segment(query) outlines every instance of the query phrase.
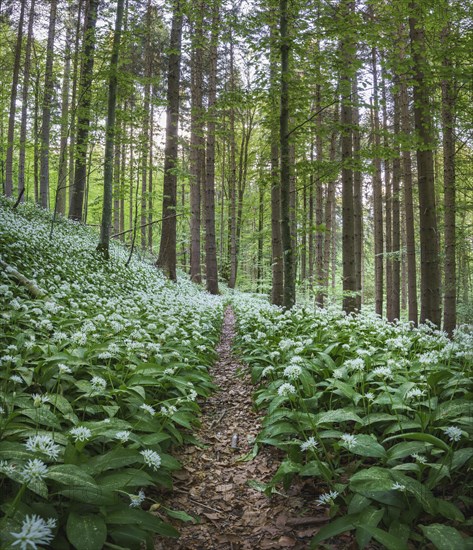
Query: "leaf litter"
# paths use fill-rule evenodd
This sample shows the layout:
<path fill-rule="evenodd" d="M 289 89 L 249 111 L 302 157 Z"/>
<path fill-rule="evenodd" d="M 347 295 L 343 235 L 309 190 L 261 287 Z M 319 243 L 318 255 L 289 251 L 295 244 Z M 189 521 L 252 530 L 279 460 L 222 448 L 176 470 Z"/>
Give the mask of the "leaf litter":
<path fill-rule="evenodd" d="M 183 468 L 174 474 L 174 490 L 159 495 L 160 507 L 167 508 L 192 516 L 192 521 L 183 522 L 176 519 L 167 519 L 182 533 L 178 540 L 156 539 L 155 550 L 243 550 L 288 548 L 297 549 L 309 548 L 311 538 L 329 518 L 325 511 L 316 507 L 315 499 L 325 489 L 312 480 L 295 479 L 287 491 L 280 489 L 269 497 L 261 491 L 277 471 L 282 457 L 275 448 L 262 447 L 256 455 L 254 451 L 255 440 L 261 428 L 261 415 L 254 411 L 251 398 L 254 388 L 245 367 L 232 354 L 232 342 L 235 335 L 235 317 L 231 308 L 226 309 L 220 342 L 217 349 L 218 357 L 212 372 L 218 391 L 202 404 L 201 426 L 195 435 L 201 445 L 189 445 L 178 450 L 178 458 Z"/>

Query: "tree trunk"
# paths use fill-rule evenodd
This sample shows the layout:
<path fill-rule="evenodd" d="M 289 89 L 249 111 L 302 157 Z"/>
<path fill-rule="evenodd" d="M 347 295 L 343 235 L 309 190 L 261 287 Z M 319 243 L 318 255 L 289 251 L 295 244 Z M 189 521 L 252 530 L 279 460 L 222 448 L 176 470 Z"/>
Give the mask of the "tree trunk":
<path fill-rule="evenodd" d="M 386 280 L 386 316 L 389 321 L 393 321 L 392 300 L 393 285 L 392 256 L 392 200 L 391 163 L 390 159 L 385 157 L 390 149 L 388 133 L 387 94 L 384 71 L 383 70 L 382 81 L 382 95 L 383 105 L 382 109 L 383 117 L 384 149 L 385 149 L 384 168 L 385 204 L 385 221 L 386 225 L 385 232 L 386 252 L 385 256 L 386 260 L 385 264 Z"/>
<path fill-rule="evenodd" d="M 13 193 L 13 164 L 14 142 L 15 123 L 16 105 L 21 55 L 23 35 L 24 17 L 26 6 L 26 0 L 21 0 L 20 15 L 18 25 L 17 39 L 15 47 L 13 71 L 12 84 L 10 98 L 9 120 L 8 124 L 7 145 L 5 173 L 5 187 L 4 191 L 6 196 L 10 197 Z"/>
<path fill-rule="evenodd" d="M 58 172 L 58 179 L 55 203 L 55 212 L 64 216 L 66 212 L 67 184 L 67 149 L 69 128 L 68 124 L 69 116 L 69 99 L 70 77 L 71 51 L 71 36 L 72 14 L 72 10 L 70 7 L 66 24 L 66 32 L 65 53 L 63 77 L 61 108 L 61 125 L 60 152 Z"/>
<path fill-rule="evenodd" d="M 289 136 L 289 81 L 290 75 L 289 62 L 290 40 L 288 29 L 288 0 L 280 0 L 280 49 L 281 69 L 280 92 L 280 178 L 281 200 L 281 231 L 284 268 L 284 286 L 283 299 L 284 307 L 290 309 L 295 303 L 294 252 L 291 231 L 291 199 L 290 195 L 291 179 L 290 147 Z"/>
<path fill-rule="evenodd" d="M 230 30 L 230 87 L 231 103 L 229 115 L 230 133 L 230 165 L 229 188 L 229 197 L 230 203 L 229 214 L 230 218 L 229 222 L 230 228 L 230 274 L 228 284 L 228 288 L 235 288 L 237 273 L 237 264 L 238 260 L 237 255 L 237 179 L 236 157 L 235 112 L 234 102 L 235 86 L 234 63 L 234 49 L 232 32 Z M 240 156 L 240 160 L 242 160 L 243 151 L 241 149 Z M 244 130 L 242 139 L 244 140 Z M 240 165 L 240 175 L 241 173 L 241 163 Z"/>
<path fill-rule="evenodd" d="M 153 71 L 152 61 L 151 40 L 151 7 L 150 0 L 148 0 L 146 19 L 145 44 L 144 53 L 145 75 L 143 109 L 142 129 L 140 142 L 141 156 L 141 248 L 145 251 L 147 244 L 147 230 L 146 226 L 147 218 L 148 198 L 147 194 L 148 176 L 149 146 L 150 106 L 151 80 Z"/>
<path fill-rule="evenodd" d="M 375 310 L 377 314 L 382 316 L 383 312 L 384 271 L 383 266 L 384 243 L 383 234 L 382 182 L 381 175 L 381 163 L 380 152 L 381 144 L 379 114 L 378 78 L 377 59 L 377 53 L 374 47 L 371 52 L 372 58 L 373 86 L 373 98 L 372 123 L 374 138 L 374 157 L 373 161 L 374 167 L 372 183 L 373 189 L 374 230 L 374 253 L 375 275 Z"/>
<path fill-rule="evenodd" d="M 401 169 L 400 148 L 398 144 L 394 145 L 394 155 L 392 169 L 392 250 L 393 254 L 392 263 L 392 318 L 400 320 L 400 303 L 401 295 L 400 282 L 401 260 L 400 235 L 401 231 L 400 222 L 400 189 Z M 394 94 L 394 136 L 396 140 L 400 132 L 400 103 L 399 92 L 396 90 Z M 397 81 L 394 85 L 397 86 Z"/>
<path fill-rule="evenodd" d="M 340 50 L 343 70 L 340 80 L 340 85 L 342 98 L 341 109 L 341 149 L 342 171 L 342 244 L 343 266 L 343 308 L 346 313 L 350 313 L 356 311 L 356 300 L 354 294 L 356 290 L 356 270 L 354 232 L 354 205 L 353 182 L 353 138 L 352 131 L 353 117 L 351 96 L 352 86 L 353 57 L 351 39 L 348 35 L 341 39 Z M 354 8 L 354 3 L 350 1 L 343 1 L 344 15 L 350 15 Z"/>
<path fill-rule="evenodd" d="M 190 166 L 190 193 L 191 219 L 190 226 L 191 236 L 190 259 L 190 275 L 193 282 L 200 284 L 202 280 L 201 269 L 201 193 L 204 177 L 202 156 L 205 160 L 205 149 L 203 123 L 203 44 L 203 14 L 206 6 L 201 2 L 198 10 L 193 37 L 191 65 L 191 123 Z"/>
<path fill-rule="evenodd" d="M 40 203 L 43 208 L 49 209 L 49 168 L 51 109 L 51 105 L 53 97 L 53 68 L 54 46 L 57 6 L 57 0 L 51 0 L 46 62 L 45 71 L 45 79 L 43 95 L 43 109 L 42 118 L 41 145 L 40 192 Z"/>
<path fill-rule="evenodd" d="M 214 0 L 212 11 L 212 21 L 209 54 L 208 97 L 208 112 L 206 154 L 206 174 L 204 190 L 205 216 L 205 240 L 206 262 L 206 290 L 212 294 L 218 294 L 218 275 L 215 232 L 215 124 L 216 114 L 215 110 L 216 98 L 217 74 L 217 51 L 219 28 L 219 9 L 218 0 Z"/>
<path fill-rule="evenodd" d="M 414 210 L 413 204 L 412 177 L 412 167 L 411 150 L 409 145 L 402 147 L 402 172 L 404 192 L 404 202 L 406 237 L 407 280 L 408 298 L 408 319 L 417 326 L 418 318 L 417 287 L 416 252 L 415 243 Z M 400 91 L 401 127 L 403 137 L 405 143 L 411 135 L 411 128 L 409 108 L 409 98 L 406 80 L 406 76 L 401 76 Z"/>
<path fill-rule="evenodd" d="M 360 155 L 361 145 L 360 120 L 358 102 L 358 81 L 356 73 L 352 85 L 352 95 L 354 104 L 353 109 L 353 152 L 355 167 L 353 176 L 354 224 L 355 273 L 356 309 L 360 312 L 362 303 L 362 294 L 363 290 L 362 285 L 363 249 L 363 219 L 362 186 L 361 159 Z"/>
<path fill-rule="evenodd" d="M 80 79 L 77 109 L 78 114 L 75 150 L 74 182 L 71 191 L 69 218 L 80 221 L 83 219 L 84 194 L 87 176 L 87 152 L 89 137 L 89 130 L 91 114 L 92 87 L 95 45 L 95 29 L 96 25 L 98 0 L 87 0 L 82 53 L 82 65 Z"/>
<path fill-rule="evenodd" d="M 159 253 L 156 265 L 162 268 L 168 278 L 173 281 L 177 281 L 176 268 L 176 238 L 177 176 L 176 171 L 178 164 L 178 140 L 180 73 L 182 26 L 183 19 L 180 0 L 175 0 L 173 8 L 168 75 L 166 133 L 163 192 L 162 223 L 162 229 Z"/>
<path fill-rule="evenodd" d="M 113 156 L 116 144 L 116 129 L 115 120 L 117 93 L 118 61 L 120 48 L 122 25 L 124 6 L 124 0 L 117 0 L 117 8 L 109 76 L 108 105 L 104 166 L 104 187 L 102 217 L 100 238 L 97 250 L 102 253 L 105 259 L 109 259 L 110 230 L 112 222 L 113 190 Z"/>
<path fill-rule="evenodd" d="M 425 45 L 424 30 L 419 19 L 421 8 L 417 1 L 412 1 L 409 6 L 410 10 L 409 24 L 412 55 L 414 84 L 413 88 L 414 102 L 414 119 L 416 131 L 418 137 L 417 160 L 419 196 L 420 243 L 421 253 L 421 322 L 429 320 L 439 327 L 441 320 L 440 295 L 440 272 L 438 236 L 435 197 L 433 155 L 434 141 L 432 127 L 432 116 L 429 98 L 429 83 L 426 79 L 425 73 L 429 69 L 425 55 Z"/>
<path fill-rule="evenodd" d="M 450 29 L 448 23 L 442 34 L 442 41 L 446 52 L 443 62 L 444 77 L 442 81 L 442 114 L 443 156 L 444 204 L 444 271 L 445 275 L 444 290 L 444 324 L 443 329 L 451 336 L 456 326 L 456 223 L 455 216 L 456 208 L 455 175 L 455 139 L 454 135 L 455 121 L 455 101 L 454 78 L 452 68 L 452 63 L 449 52 Z"/>
<path fill-rule="evenodd" d="M 28 98 L 30 74 L 33 25 L 35 17 L 35 0 L 31 0 L 27 35 L 23 79 L 22 102 L 20 134 L 19 162 L 18 167 L 18 193 L 21 194 L 25 186 L 25 170 L 26 148 L 27 124 Z M 21 198 L 22 203 L 25 199 L 25 194 L 24 193 Z"/>
<path fill-rule="evenodd" d="M 324 267 L 323 256 L 324 252 L 323 248 L 324 244 L 324 235 L 322 231 L 323 217 L 323 185 L 321 179 L 317 177 L 315 192 L 315 220 L 316 230 L 315 237 L 316 259 L 316 283 L 317 287 L 316 302 L 320 307 L 323 307 L 324 299 L 324 293 L 322 289 L 324 282 Z M 320 167 L 322 166 L 323 158 L 322 126 L 321 97 L 321 87 L 318 83 L 316 87 L 316 109 L 319 113 L 316 119 L 316 157 Z"/>
<path fill-rule="evenodd" d="M 154 150 L 153 146 L 154 132 L 154 105 L 152 102 L 151 104 L 149 138 L 149 156 L 148 179 L 148 249 L 151 254 L 153 251 L 153 227 L 152 223 L 153 217 L 153 160 Z M 153 86 L 151 92 L 151 99 L 153 96 Z"/>

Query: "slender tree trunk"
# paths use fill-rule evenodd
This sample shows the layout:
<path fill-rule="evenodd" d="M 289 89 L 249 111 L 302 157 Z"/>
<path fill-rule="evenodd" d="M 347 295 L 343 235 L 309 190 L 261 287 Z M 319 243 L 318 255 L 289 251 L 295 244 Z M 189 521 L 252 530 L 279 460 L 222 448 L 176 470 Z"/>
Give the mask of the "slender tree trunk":
<path fill-rule="evenodd" d="M 141 248 L 145 251 L 147 244 L 147 227 L 146 229 L 148 200 L 147 192 L 148 176 L 149 144 L 150 106 L 151 81 L 153 70 L 152 63 L 151 40 L 151 7 L 150 0 L 148 0 L 146 19 L 145 44 L 144 60 L 145 68 L 145 83 L 144 88 L 143 111 L 142 129 L 140 142 L 141 156 L 141 237 Z"/>
<path fill-rule="evenodd" d="M 383 312 L 384 271 L 383 266 L 384 243 L 383 234 L 382 182 L 381 175 L 381 164 L 380 153 L 381 143 L 379 113 L 378 78 L 377 59 L 377 53 L 374 47 L 371 52 L 372 56 L 373 88 L 373 99 L 374 103 L 372 113 L 375 155 L 373 161 L 374 167 L 372 183 L 373 189 L 374 231 L 375 296 L 375 310 L 377 314 L 382 316 Z"/>
<path fill-rule="evenodd" d="M 314 217 L 315 207 L 314 187 L 315 185 L 314 171 L 312 168 L 309 175 L 309 179 L 308 220 L 308 231 L 309 235 L 308 244 L 308 274 L 310 289 L 312 290 L 314 282 L 314 272 L 316 252 L 315 242 L 316 242 L 314 229 L 315 221 Z M 310 163 L 313 167 L 314 157 L 314 140 L 313 131 L 310 134 Z"/>
<path fill-rule="evenodd" d="M 34 191 L 35 203 L 39 205 L 39 177 L 40 155 L 40 135 L 39 126 L 40 114 L 39 116 L 40 108 L 40 73 L 37 72 L 35 80 L 35 96 L 33 124 L 34 138 L 34 159 L 33 163 L 34 179 Z"/>
<path fill-rule="evenodd" d="M 281 229 L 284 269 L 284 307 L 289 309 L 295 305 L 295 299 L 294 252 L 291 231 L 291 203 L 290 199 L 291 175 L 289 128 L 289 81 L 290 75 L 289 62 L 290 40 L 288 29 L 288 0 L 280 0 L 280 50 L 281 68 L 280 101 L 280 178 L 281 200 Z"/>
<path fill-rule="evenodd" d="M 432 126 L 432 116 L 429 98 L 429 83 L 426 78 L 426 73 L 429 69 L 425 54 L 425 43 L 424 30 L 419 17 L 422 8 L 418 2 L 414 1 L 409 3 L 410 13 L 409 21 L 414 83 L 413 89 L 414 101 L 414 119 L 416 131 L 418 137 L 417 162 L 419 194 L 419 206 L 421 261 L 421 322 L 429 320 L 439 327 L 441 320 L 440 295 L 440 276 L 439 253 L 434 181 L 433 150 L 434 144 Z"/>
<path fill-rule="evenodd" d="M 400 319 L 400 307 L 401 291 L 400 287 L 401 265 L 401 259 L 400 236 L 401 232 L 400 219 L 400 191 L 401 169 L 400 147 L 397 143 L 394 147 L 394 152 L 392 178 L 392 250 L 393 254 L 392 263 L 392 315 L 393 319 Z M 400 132 L 400 101 L 399 92 L 396 90 L 394 94 L 394 135 L 396 139 Z M 398 82 L 395 82 L 396 87 Z"/>
<path fill-rule="evenodd" d="M 114 149 L 113 185 L 113 228 L 114 234 L 120 233 L 120 197 L 121 193 L 120 184 L 122 176 L 122 171 L 123 167 L 121 161 L 122 133 L 122 127 L 121 122 L 117 119 Z"/>
<path fill-rule="evenodd" d="M 271 250 L 272 260 L 271 264 L 272 272 L 272 279 L 271 300 L 274 305 L 282 306 L 284 302 L 284 276 L 283 253 L 281 229 L 281 191 L 279 171 L 279 152 L 277 120 L 275 116 L 277 109 L 278 86 L 277 63 L 276 29 L 273 23 L 270 28 L 270 76 L 272 115 L 270 120 L 271 158 Z"/>
<path fill-rule="evenodd" d="M 79 93 L 77 108 L 78 114 L 75 153 L 74 181 L 71 191 L 71 196 L 69 218 L 80 221 L 83 220 L 84 194 L 87 176 L 87 153 L 91 112 L 92 87 L 95 45 L 95 30 L 97 18 L 97 12 L 98 0 L 87 0 L 86 19 L 82 51 L 82 65 L 80 78 Z"/>
<path fill-rule="evenodd" d="M 167 277 L 173 281 L 177 281 L 176 268 L 176 238 L 177 176 L 176 171 L 178 163 L 178 138 L 180 78 L 182 23 L 183 19 L 180 0 L 174 0 L 170 47 L 168 78 L 166 136 L 164 170 L 162 221 L 162 230 L 159 253 L 156 265 L 164 270 Z"/>
<path fill-rule="evenodd" d="M 43 108 L 42 119 L 41 142 L 40 194 L 40 203 L 43 208 L 49 209 L 49 164 L 50 142 L 51 111 L 51 107 L 53 96 L 53 67 L 54 45 L 55 32 L 57 8 L 57 0 L 51 0 L 50 9 L 50 15 L 48 35 L 45 75 L 45 79 L 43 95 Z"/>
<path fill-rule="evenodd" d="M 25 170 L 26 148 L 27 126 L 28 98 L 30 75 L 33 26 L 35 15 L 35 0 L 31 0 L 27 34 L 27 39 L 25 53 L 25 57 L 23 79 L 22 104 L 20 134 L 19 162 L 18 167 L 18 193 L 21 194 L 25 186 Z M 22 203 L 25 199 L 24 193 L 21 198 Z"/>
<path fill-rule="evenodd" d="M 386 243 L 386 260 L 385 264 L 386 278 L 386 316 L 389 321 L 393 321 L 393 304 L 392 300 L 393 288 L 392 253 L 392 192 L 391 169 L 391 162 L 389 158 L 384 158 L 384 174 L 385 196 L 385 215 L 386 231 L 385 235 Z M 388 132 L 387 95 L 385 76 L 383 72 L 381 89 L 382 89 L 383 108 L 382 106 L 383 118 L 384 146 L 385 151 L 390 151 L 390 146 Z"/>
<path fill-rule="evenodd" d="M 445 278 L 444 301 L 444 330 L 451 336 L 456 326 L 456 222 L 455 218 L 456 206 L 455 171 L 455 139 L 454 135 L 455 121 L 455 99 L 454 80 L 451 60 L 448 52 L 450 36 L 450 29 L 448 23 L 442 34 L 442 42 L 447 51 L 442 64 L 445 75 L 442 81 L 442 114 L 443 157 L 444 203 L 444 268 Z"/>
<path fill-rule="evenodd" d="M 305 288 L 305 284 L 307 277 L 307 228 L 308 208 L 307 185 L 304 179 L 303 191 L 302 206 L 302 217 L 301 240 L 300 263 L 302 288 L 306 289 Z"/>
<path fill-rule="evenodd" d="M 355 274 L 355 286 L 357 294 L 355 299 L 356 303 L 356 310 L 361 311 L 363 289 L 362 284 L 363 252 L 363 219 L 362 186 L 361 159 L 360 153 L 361 147 L 360 119 L 358 103 L 358 79 L 355 73 L 352 86 L 352 96 L 354 104 L 353 109 L 353 153 L 355 165 L 353 176 L 354 224 Z"/>
<path fill-rule="evenodd" d="M 203 16 L 205 5 L 201 1 L 196 18 L 191 64 L 191 127 L 190 172 L 191 232 L 190 265 L 190 275 L 193 282 L 200 284 L 202 280 L 201 269 L 201 192 L 204 178 L 202 156 L 205 160 L 205 149 L 203 123 L 202 119 L 203 113 L 203 30 Z"/>
<path fill-rule="evenodd" d="M 153 217 L 153 161 L 154 149 L 153 145 L 154 135 L 154 104 L 151 102 L 150 121 L 149 144 L 149 157 L 148 180 L 148 248 L 151 254 L 153 251 L 153 227 L 152 223 Z M 151 93 L 151 97 L 153 97 L 153 87 Z"/>
<path fill-rule="evenodd" d="M 14 142 L 15 125 L 16 103 L 17 97 L 20 66 L 23 35 L 24 18 L 26 6 L 26 0 L 21 0 L 20 15 L 18 25 L 17 39 L 15 47 L 12 84 L 10 98 L 10 105 L 7 140 L 7 144 L 5 184 L 5 193 L 9 198 L 13 193 L 13 164 Z"/>
<path fill-rule="evenodd" d="M 230 224 L 230 274 L 228 282 L 229 288 L 235 288 L 237 273 L 237 264 L 238 260 L 237 255 L 237 184 L 236 151 L 235 118 L 234 95 L 235 91 L 234 58 L 234 49 L 232 32 L 230 30 L 230 85 L 231 103 L 229 115 L 230 133 L 230 167 L 229 188 L 230 210 L 229 208 Z M 240 155 L 240 161 L 243 153 L 241 150 Z M 241 163 L 240 165 L 240 175 L 241 173 Z M 244 131 L 242 138 L 244 140 Z"/>
<path fill-rule="evenodd" d="M 264 187 L 262 182 L 264 178 L 260 177 L 259 194 L 258 217 L 258 244 L 257 267 L 257 288 L 260 292 L 262 290 L 264 273 L 263 268 L 263 261 L 264 239 L 263 231 L 264 229 Z"/>
<path fill-rule="evenodd" d="M 324 235 L 321 229 L 323 222 L 323 205 L 324 193 L 322 181 L 319 177 L 316 182 L 315 195 L 315 213 L 316 235 L 315 239 L 316 255 L 316 281 L 317 287 L 316 302 L 322 308 L 324 301 L 324 294 L 323 290 L 324 280 L 324 252 L 323 248 L 324 244 Z M 319 114 L 316 119 L 316 157 L 320 167 L 322 166 L 323 160 L 322 122 L 321 87 L 318 83 L 316 86 L 316 110 Z"/>
<path fill-rule="evenodd" d="M 105 259 L 109 259 L 110 230 L 112 222 L 113 190 L 113 155 L 116 143 L 116 126 L 115 122 L 116 114 L 117 90 L 118 76 L 118 63 L 120 47 L 122 26 L 124 7 L 124 0 L 117 0 L 117 9 L 110 67 L 108 94 L 108 107 L 106 133 L 105 153 L 104 164 L 104 190 L 101 229 L 100 234 L 100 238 L 97 250 L 102 253 Z"/>
<path fill-rule="evenodd" d="M 356 308 L 356 300 L 354 294 L 356 290 L 356 268 L 354 234 L 354 204 L 352 163 L 353 159 L 353 136 L 352 131 L 353 117 L 351 96 L 352 86 L 352 71 L 353 59 L 351 38 L 344 36 L 339 47 L 342 60 L 343 68 L 340 84 L 342 98 L 341 109 L 341 133 L 342 181 L 342 243 L 343 265 L 343 289 L 344 293 L 343 304 L 344 311 L 348 313 L 354 312 Z M 347 16 L 354 10 L 354 2 L 344 0 L 343 4 L 344 12 Z"/>
<path fill-rule="evenodd" d="M 71 53 L 71 36 L 72 10 L 70 7 L 66 24 L 66 32 L 65 53 L 63 77 L 61 109 L 61 126 L 60 149 L 60 153 L 58 171 L 58 180 L 56 194 L 55 211 L 64 216 L 66 212 L 67 186 L 67 149 L 69 129 L 68 125 L 69 117 L 69 99 L 70 77 Z"/>
<path fill-rule="evenodd" d="M 216 104 L 217 70 L 217 51 L 219 28 L 219 9 L 218 0 L 214 0 L 212 8 L 212 21 L 209 54 L 208 99 L 208 112 L 206 154 L 206 174 L 204 192 L 205 214 L 205 240 L 206 262 L 206 290 L 212 294 L 218 294 L 218 275 L 215 232 L 215 124 L 216 114 L 215 110 Z"/>
<path fill-rule="evenodd" d="M 404 194 L 404 203 L 406 234 L 407 285 L 408 291 L 408 319 L 417 326 L 418 318 L 417 285 L 416 253 L 415 242 L 414 211 L 413 200 L 412 167 L 411 150 L 409 145 L 402 148 L 402 171 Z M 411 135 L 411 126 L 409 108 L 409 98 L 406 77 L 402 75 L 400 86 L 401 129 L 403 134 L 403 138 L 405 143 Z"/>

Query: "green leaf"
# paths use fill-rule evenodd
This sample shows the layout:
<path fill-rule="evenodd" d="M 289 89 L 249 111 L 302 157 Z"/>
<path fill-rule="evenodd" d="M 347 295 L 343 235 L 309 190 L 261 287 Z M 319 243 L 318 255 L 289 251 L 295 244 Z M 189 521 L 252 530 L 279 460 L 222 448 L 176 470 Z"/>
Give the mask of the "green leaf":
<path fill-rule="evenodd" d="M 63 464 L 50 467 L 47 474 L 47 478 L 48 478 L 64 485 L 66 485 L 70 488 L 78 487 L 83 488 L 97 489 L 97 485 L 94 479 L 77 465 L 71 464 Z"/>
<path fill-rule="evenodd" d="M 429 525 L 419 525 L 425 537 L 431 541 L 438 550 L 463 550 L 466 548 L 465 541 L 458 531 L 458 530 L 452 527 L 440 524 L 433 524 Z"/>
<path fill-rule="evenodd" d="M 118 469 L 138 462 L 140 461 L 141 457 L 137 450 L 119 447 L 116 448 L 104 454 L 91 458 L 84 468 L 90 473 L 95 475 L 105 471 Z"/>
<path fill-rule="evenodd" d="M 171 517 L 175 519 L 177 519 L 184 522 L 190 522 L 197 523 L 196 518 L 190 515 L 183 511 L 178 510 L 174 510 L 166 508 L 166 514 Z"/>
<path fill-rule="evenodd" d="M 338 535 L 347 531 L 350 531 L 356 528 L 356 523 L 359 518 L 359 514 L 351 514 L 337 519 L 325 526 L 320 529 L 320 530 L 311 541 L 310 548 L 312 549 L 316 549 L 318 544 L 323 541 L 327 539 Z"/>
<path fill-rule="evenodd" d="M 337 409 L 335 410 L 331 410 L 317 415 L 317 425 L 328 423 L 352 421 L 362 423 L 361 418 L 355 413 L 351 411 L 344 409 Z"/>
<path fill-rule="evenodd" d="M 80 515 L 72 511 L 68 517 L 66 531 L 68 539 L 77 550 L 101 550 L 106 540 L 107 534 L 107 528 L 104 519 L 99 515 L 94 514 Z"/>
<path fill-rule="evenodd" d="M 382 518 L 384 514 L 384 509 L 377 509 L 370 506 L 369 508 L 365 508 L 360 515 L 360 521 L 362 526 L 368 525 L 373 527 L 377 527 Z M 356 531 L 356 538 L 359 548 L 365 548 L 368 544 L 372 536 L 367 530 L 359 526 Z"/>
<path fill-rule="evenodd" d="M 161 535 L 176 538 L 179 536 L 178 531 L 171 526 L 167 524 L 159 518 L 145 511 L 127 508 L 114 511 L 108 513 L 106 519 L 107 524 L 113 524 L 136 525 L 141 528 Z"/>
<path fill-rule="evenodd" d="M 381 445 L 372 437 L 368 435 L 356 435 L 356 442 L 350 447 L 350 451 L 354 454 L 367 457 L 382 458 L 386 457 L 386 452 L 382 445 Z"/>
<path fill-rule="evenodd" d="M 404 433 L 386 438 L 383 443 L 394 439 L 405 438 L 403 439 L 422 441 L 429 443 L 437 447 L 446 451 L 446 452 L 450 452 L 451 448 L 442 440 L 430 434 L 419 432 L 410 432 L 408 433 Z"/>
<path fill-rule="evenodd" d="M 366 532 L 369 537 L 372 537 L 384 546 L 388 550 L 406 550 L 406 545 L 396 537 L 377 527 L 367 524 L 361 524 L 356 527 L 362 531 Z"/>
<path fill-rule="evenodd" d="M 366 491 L 387 491 L 392 489 L 393 481 L 390 470 L 378 467 L 373 467 L 361 471 L 353 475 L 350 480 L 350 488 L 355 491 L 359 492 Z"/>
<path fill-rule="evenodd" d="M 443 500 L 444 499 L 437 498 L 436 501 L 438 512 L 440 514 L 444 517 L 453 521 L 460 522 L 465 521 L 465 517 L 458 507 L 453 504 L 452 502 Z"/>

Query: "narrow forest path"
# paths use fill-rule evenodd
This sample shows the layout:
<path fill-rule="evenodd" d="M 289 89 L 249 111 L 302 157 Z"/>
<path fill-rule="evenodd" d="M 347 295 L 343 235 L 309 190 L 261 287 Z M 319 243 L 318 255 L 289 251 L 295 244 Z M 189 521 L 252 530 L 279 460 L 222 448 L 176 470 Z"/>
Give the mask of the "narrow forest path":
<path fill-rule="evenodd" d="M 308 549 L 311 537 L 327 519 L 323 511 L 315 507 L 316 492 L 313 482 L 297 482 L 285 495 L 275 494 L 270 499 L 247 484 L 252 480 L 268 483 L 277 469 L 280 461 L 274 448 L 265 448 L 251 461 L 238 460 L 252 449 L 254 440 L 260 429 L 260 416 L 253 410 L 251 397 L 254 388 L 243 366 L 232 354 L 232 343 L 235 333 L 235 318 L 231 308 L 226 308 L 217 361 L 212 369 L 212 373 L 219 390 L 206 401 L 202 408 L 201 427 L 195 435 L 206 447 L 188 446 L 182 449 L 177 457 L 182 464 L 182 470 L 176 473 L 174 491 L 161 497 L 161 504 L 172 509 L 184 511 L 199 518 L 200 522 L 192 523 L 172 522 L 181 533 L 179 540 L 156 539 L 155 550 L 251 550 L 279 548 Z M 238 437 L 237 448 L 232 447 L 235 441 Z"/>

